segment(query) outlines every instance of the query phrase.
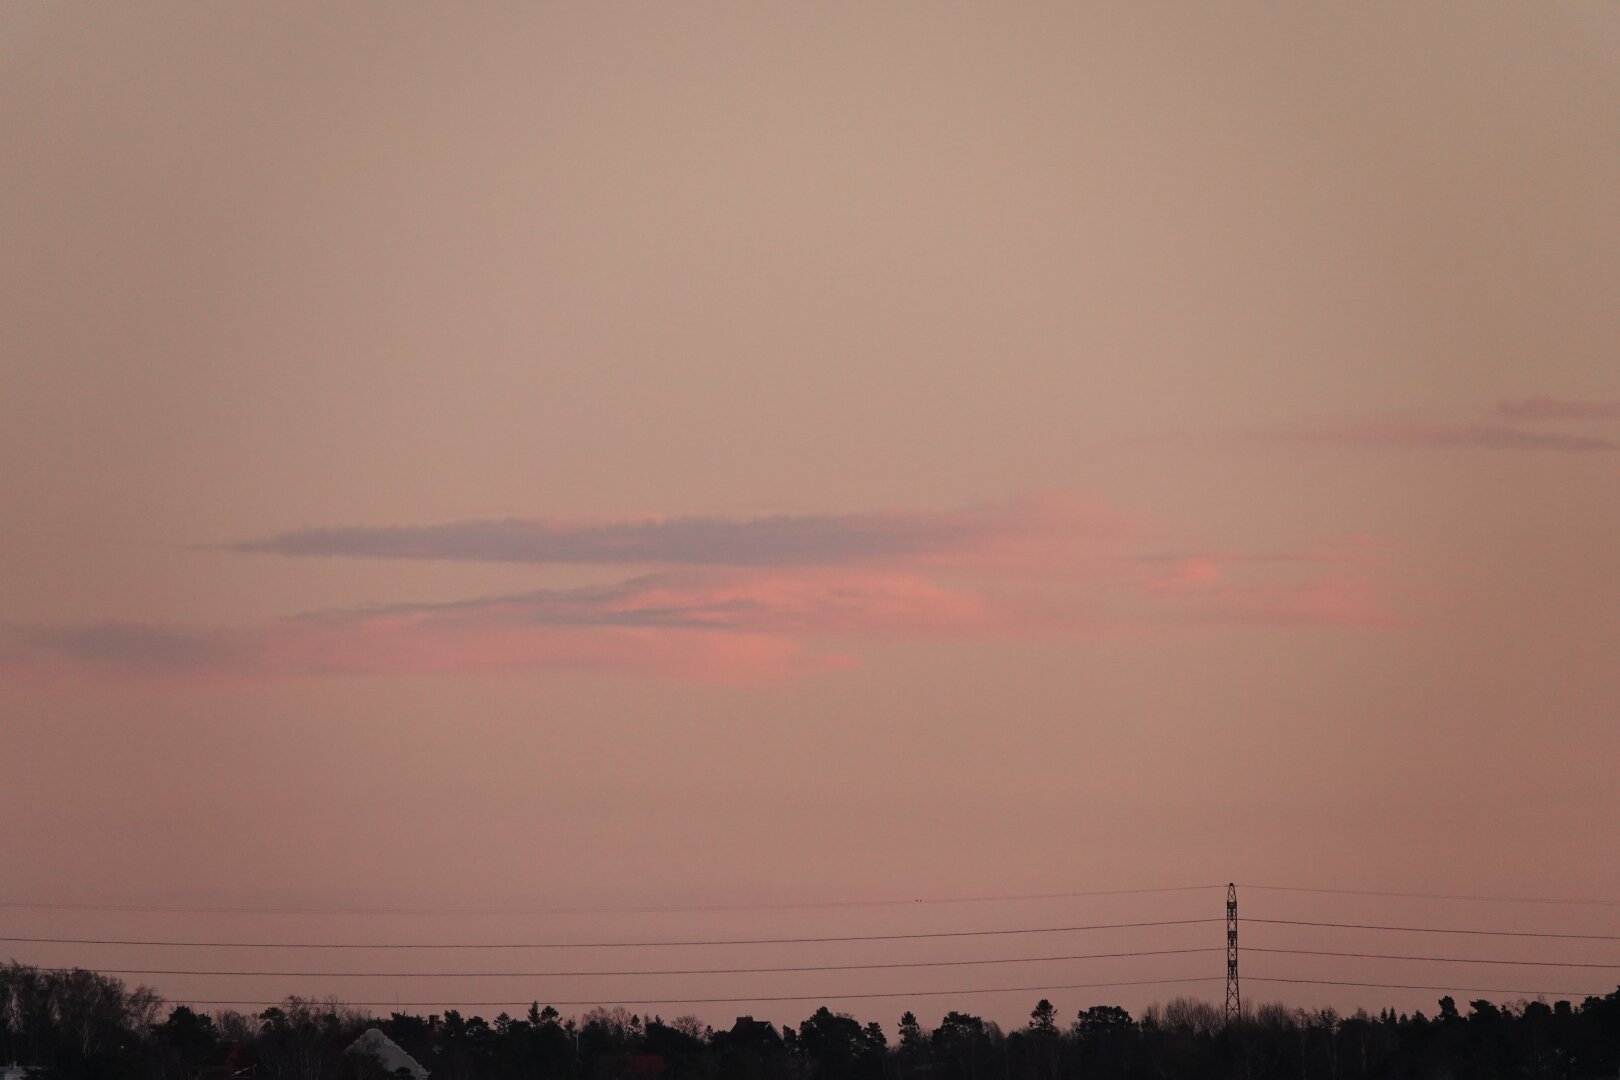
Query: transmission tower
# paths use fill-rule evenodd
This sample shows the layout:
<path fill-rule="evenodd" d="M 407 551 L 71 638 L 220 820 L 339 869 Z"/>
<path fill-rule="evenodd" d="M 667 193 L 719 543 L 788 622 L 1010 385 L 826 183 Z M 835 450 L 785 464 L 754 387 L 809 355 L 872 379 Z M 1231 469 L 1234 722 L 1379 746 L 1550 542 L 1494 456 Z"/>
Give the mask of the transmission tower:
<path fill-rule="evenodd" d="M 1234 883 L 1229 883 L 1226 906 L 1227 940 L 1227 967 L 1225 1009 L 1225 1020 L 1228 1025 L 1241 1016 L 1241 1002 L 1239 984 L 1237 895 Z"/>

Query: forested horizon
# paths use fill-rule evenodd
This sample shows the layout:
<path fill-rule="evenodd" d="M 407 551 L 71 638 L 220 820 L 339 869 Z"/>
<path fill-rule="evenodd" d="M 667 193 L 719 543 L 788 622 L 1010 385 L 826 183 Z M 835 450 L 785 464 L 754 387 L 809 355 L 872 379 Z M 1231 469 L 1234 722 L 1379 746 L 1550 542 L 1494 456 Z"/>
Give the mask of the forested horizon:
<path fill-rule="evenodd" d="M 951 1080 L 1165 1080 L 1195 1076 L 1249 1080 L 1374 1080 L 1378 1078 L 1606 1080 L 1620 1072 L 1620 991 L 1577 1001 L 1436 999 L 1433 1011 L 1305 1009 L 1278 1002 L 1248 1006 L 1229 1024 L 1218 1004 L 1179 995 L 1132 1014 L 1120 1005 L 1098 1003 L 1064 1016 L 1044 997 L 1035 1003 L 1025 1024 L 1008 1028 L 971 1013 L 948 1009 L 932 1025 L 902 1004 L 892 1019 L 893 1040 L 882 1022 L 820 1005 L 799 1023 L 777 1025 L 742 1013 L 729 1027 L 716 1027 L 690 1015 L 645 1014 L 623 1006 L 598 1006 L 568 1017 L 538 999 L 515 1017 L 503 1011 L 491 1018 L 451 1010 L 378 1014 L 336 1001 L 292 997 L 261 1010 L 202 1010 L 166 1001 L 152 989 L 84 969 L 42 969 L 14 962 L 0 968 L 0 1062 L 27 1066 L 36 1080 L 377 1080 L 397 1076 L 353 1044 L 370 1028 L 378 1029 L 433 1076 L 449 1080 Z"/>

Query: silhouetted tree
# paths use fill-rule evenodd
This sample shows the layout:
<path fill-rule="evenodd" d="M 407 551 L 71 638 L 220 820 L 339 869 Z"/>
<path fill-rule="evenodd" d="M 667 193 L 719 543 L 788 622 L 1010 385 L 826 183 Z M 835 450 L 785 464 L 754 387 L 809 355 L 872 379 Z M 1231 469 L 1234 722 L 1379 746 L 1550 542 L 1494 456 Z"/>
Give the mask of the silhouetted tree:
<path fill-rule="evenodd" d="M 969 1080 L 1612 1080 L 1620 1070 L 1620 991 L 1575 1002 L 1470 1002 L 1464 1016 L 1451 998 L 1440 999 L 1437 1021 L 1385 1009 L 1342 1017 L 1330 1009 L 1303 1010 L 1263 1004 L 1229 1025 L 1214 1004 L 1180 998 L 1146 1008 L 1139 1023 L 1118 1006 L 1098 1005 L 1079 1010 L 1072 1028 L 1061 1030 L 1050 1002 L 1036 1002 L 1028 1024 L 1005 1038 L 995 1025 L 969 1013 L 952 1011 L 927 1035 L 912 1012 L 900 1016 L 898 1045 L 891 1048 L 880 1026 L 822 1006 L 795 1026 L 744 1017 L 717 1032 L 690 1015 L 667 1023 L 618 1009 L 593 1009 L 577 1020 L 534 1002 L 520 1019 L 501 1012 L 492 1023 L 448 1009 L 441 1018 L 398 1013 L 377 1021 L 334 1004 L 291 998 L 255 1016 L 226 1011 L 211 1016 L 177 1005 L 160 1020 L 156 995 L 91 972 L 47 972 L 14 963 L 0 968 L 0 1057 L 35 1066 L 41 1080 L 193 1080 L 214 1071 L 256 1067 L 258 1080 L 377 1080 L 379 1064 L 346 1052 L 366 1027 L 376 1026 L 440 1080 Z"/>
<path fill-rule="evenodd" d="M 213 1020 L 205 1014 L 198 1014 L 187 1006 L 179 1005 L 174 1008 L 164 1022 L 153 1027 L 153 1036 L 161 1059 L 164 1076 L 188 1080 L 206 1065 L 210 1064 L 220 1049 L 220 1036 Z"/>

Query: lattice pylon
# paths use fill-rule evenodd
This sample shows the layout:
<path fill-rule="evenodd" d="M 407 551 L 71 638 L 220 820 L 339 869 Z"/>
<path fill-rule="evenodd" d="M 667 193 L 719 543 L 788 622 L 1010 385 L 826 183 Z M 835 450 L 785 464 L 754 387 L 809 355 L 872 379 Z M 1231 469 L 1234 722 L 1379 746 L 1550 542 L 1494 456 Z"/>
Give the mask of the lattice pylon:
<path fill-rule="evenodd" d="M 1241 1016 L 1241 1004 L 1238 961 L 1238 931 L 1237 898 L 1235 883 L 1229 883 L 1226 903 L 1227 945 L 1227 967 L 1225 1009 L 1225 1021 L 1229 1024 Z"/>

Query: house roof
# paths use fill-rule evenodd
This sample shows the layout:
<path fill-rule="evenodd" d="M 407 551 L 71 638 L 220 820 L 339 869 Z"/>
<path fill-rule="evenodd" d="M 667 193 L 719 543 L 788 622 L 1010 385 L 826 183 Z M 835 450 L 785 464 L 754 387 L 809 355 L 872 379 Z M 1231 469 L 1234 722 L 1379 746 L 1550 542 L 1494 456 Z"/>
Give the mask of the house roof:
<path fill-rule="evenodd" d="M 348 1048 L 346 1053 L 368 1053 L 377 1059 L 386 1073 L 391 1076 L 403 1068 L 416 1080 L 427 1080 L 430 1072 L 421 1065 L 377 1028 L 369 1028 Z"/>

